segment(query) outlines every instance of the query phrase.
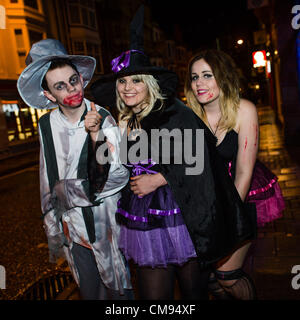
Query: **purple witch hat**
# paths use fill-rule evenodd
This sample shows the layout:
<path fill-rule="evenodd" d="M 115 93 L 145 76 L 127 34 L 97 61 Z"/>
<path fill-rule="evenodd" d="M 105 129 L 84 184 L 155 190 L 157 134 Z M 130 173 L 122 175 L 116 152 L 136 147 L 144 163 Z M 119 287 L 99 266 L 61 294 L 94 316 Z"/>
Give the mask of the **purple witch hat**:
<path fill-rule="evenodd" d="M 130 49 L 119 56 L 115 58 L 111 61 L 111 66 L 113 73 L 101 77 L 96 81 L 95 81 L 91 87 L 91 91 L 96 101 L 100 105 L 105 106 L 114 107 L 116 103 L 116 97 L 115 93 L 116 87 L 116 79 L 126 76 L 136 74 L 152 74 L 158 81 L 162 94 L 166 96 L 174 95 L 177 87 L 178 77 L 174 72 L 162 67 L 153 66 L 150 62 L 149 58 L 143 51 L 143 44 L 144 6 L 142 5 L 137 12 L 130 25 Z"/>

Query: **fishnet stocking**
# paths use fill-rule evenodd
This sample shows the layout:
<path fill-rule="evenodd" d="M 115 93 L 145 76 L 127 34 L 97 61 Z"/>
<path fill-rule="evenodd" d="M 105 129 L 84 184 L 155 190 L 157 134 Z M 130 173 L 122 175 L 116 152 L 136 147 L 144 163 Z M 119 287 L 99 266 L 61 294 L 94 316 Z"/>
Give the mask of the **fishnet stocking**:
<path fill-rule="evenodd" d="M 209 285 L 209 289 L 211 293 L 216 299 L 221 300 L 256 300 L 256 292 L 254 284 L 251 278 L 241 269 L 230 271 L 220 271 L 216 270 L 215 275 L 211 275 Z"/>

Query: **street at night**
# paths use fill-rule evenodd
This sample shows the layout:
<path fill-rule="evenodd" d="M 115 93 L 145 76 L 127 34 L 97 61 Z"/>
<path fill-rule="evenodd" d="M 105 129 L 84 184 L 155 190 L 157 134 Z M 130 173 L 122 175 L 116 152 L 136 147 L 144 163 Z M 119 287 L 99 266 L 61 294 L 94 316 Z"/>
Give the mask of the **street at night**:
<path fill-rule="evenodd" d="M 260 119 L 260 146 L 259 159 L 263 161 L 278 175 L 280 183 L 286 203 L 286 207 L 282 218 L 268 224 L 258 230 L 258 237 L 251 247 L 245 263 L 245 269 L 252 275 L 257 287 L 258 300 L 300 300 L 300 289 L 292 286 L 292 282 L 297 273 L 292 274 L 292 267 L 300 265 L 300 253 L 299 249 L 300 241 L 300 147 L 284 147 L 282 135 L 282 129 L 274 124 L 274 114 L 270 108 L 261 106 L 258 110 Z M 7 279 L 5 290 L 1 290 L 1 299 L 20 299 L 26 290 L 43 277 L 68 270 L 65 262 L 61 260 L 57 265 L 48 262 L 48 253 L 47 240 L 42 225 L 39 194 L 38 165 L 31 166 L 27 168 L 13 172 L 13 167 L 18 168 L 18 158 L 14 158 L 10 165 L 10 173 L 1 176 L 0 211 L 1 230 L 0 247 L 1 265 L 5 266 Z M 80 299 L 73 283 L 70 290 L 65 296 L 69 299 L 74 300 Z M 32 155 L 23 158 L 23 165 L 32 163 Z M 6 171 L 8 164 L 2 160 L 1 170 Z M 36 150 L 34 158 L 37 162 L 38 153 Z"/>
<path fill-rule="evenodd" d="M 39 194 L 38 164 L 37 165 L 1 177 L 1 187 L 0 203 L 1 205 L 0 218 L 1 223 L 0 228 L 1 235 L 0 242 L 0 264 L 5 266 L 6 274 L 6 289 L 0 291 L 0 296 L 2 300 L 19 298 L 21 293 L 40 278 L 49 274 L 54 271 L 63 269 L 48 262 L 48 251 L 47 240 L 42 225 Z M 13 160 L 17 162 L 17 158 Z"/>
<path fill-rule="evenodd" d="M 151 97 L 151 101 L 177 100 L 183 108 L 187 104 L 203 122 L 217 140 L 235 131 L 237 140 L 234 169 L 245 178 L 246 166 L 251 167 L 245 197 L 246 201 L 253 175 L 256 156 L 269 169 L 277 176 L 285 204 L 282 215 L 259 227 L 242 267 L 232 268 L 227 272 L 243 270 L 254 280 L 258 302 L 272 300 L 281 301 L 300 300 L 300 0 L 247 0 L 215 2 L 191 1 L 178 2 L 157 0 L 15 0 L 0 0 L 0 296 L 1 302 L 11 300 L 84 300 L 73 277 L 77 262 L 65 260 L 61 256 L 55 264 L 49 261 L 48 239 L 44 230 L 42 210 L 51 216 L 60 215 L 59 231 L 65 244 L 69 242 L 71 248 L 88 251 L 105 292 L 107 288 L 101 268 L 118 275 L 111 263 L 103 268 L 98 259 L 103 259 L 113 242 L 112 227 L 101 220 L 101 214 L 97 225 L 95 211 L 100 210 L 99 203 L 81 202 L 85 195 L 90 202 L 90 190 L 76 181 L 84 190 L 78 205 L 62 206 L 58 199 L 59 190 L 68 194 L 67 186 L 53 190 L 59 183 L 88 177 L 88 148 L 79 148 L 81 141 L 86 147 L 91 140 L 93 127 L 102 126 L 109 111 L 119 125 L 126 118 L 128 132 L 142 123 L 141 112 L 133 109 L 149 103 L 145 97 L 143 102 L 134 99 L 140 92 L 131 92 L 132 87 L 145 85 L 145 80 L 132 81 L 130 90 L 121 87 L 131 75 L 151 76 L 152 69 L 160 70 L 153 78 L 158 97 Z M 27 65 L 39 62 L 36 57 L 28 55 L 32 47 L 44 42 L 60 44 L 67 51 L 57 51 L 63 58 L 50 71 L 54 73 L 65 68 L 71 73 L 58 83 L 53 75 L 53 93 L 49 88 L 48 69 L 53 60 L 43 61 L 39 69 L 32 71 Z M 143 48 L 130 48 L 129 25 L 135 13 L 143 4 Z M 227 55 L 232 64 L 214 58 L 234 72 L 236 78 L 227 76 L 225 67 L 213 72 L 213 64 L 196 55 L 208 49 L 216 55 L 223 51 L 224 61 Z M 119 100 L 101 104 L 96 96 L 95 84 L 105 91 L 100 81 L 113 72 L 113 94 L 100 91 L 103 97 L 112 97 L 117 91 Z M 110 259 L 126 274 L 130 268 L 135 296 L 139 301 L 136 269 L 133 262 L 128 269 L 123 255 L 115 244 L 117 254 Z M 148 57 L 151 69 L 131 71 L 121 79 L 114 75 L 129 68 L 138 54 Z M 256 117 L 242 123 L 249 129 L 240 134 L 241 127 L 237 123 L 242 101 L 253 107 Z M 160 71 L 165 68 L 178 78 L 177 88 L 163 91 Z M 145 222 L 152 209 L 145 206 L 145 216 L 132 215 L 119 205 L 117 207 L 106 205 L 124 218 Z M 41 130 L 43 151 L 44 166 L 43 177 L 39 177 L 40 143 L 38 125 L 42 117 L 49 120 L 49 126 Z M 90 77 L 84 79 L 71 60 L 72 56 L 89 57 L 81 65 Z M 182 207 L 156 208 L 154 214 L 164 216 L 181 213 Z M 109 287 L 127 289 L 125 283 L 130 284 L 130 277 L 122 275 Z M 55 111 L 67 125 L 60 133 L 53 123 Z M 277 180 L 273 178 L 266 186 L 254 190 L 259 194 L 274 188 Z M 83 117 L 96 110 L 95 123 L 88 127 Z M 253 154 L 246 154 L 250 135 L 253 139 Z M 179 277 L 175 287 L 175 300 L 180 300 Z M 105 202 L 122 190 L 117 190 L 100 200 Z M 226 159 L 230 176 L 233 160 Z M 194 256 L 190 255 L 184 263 L 198 254 L 193 241 Z M 82 132 L 80 138 L 73 136 L 79 127 Z M 105 301 L 111 292 L 104 299 L 99 290 L 97 299 Z M 257 300 L 250 293 L 248 298 L 236 300 Z M 208 300 L 218 300 L 210 291 Z M 209 210 L 212 220 L 216 218 L 210 205 Z M 226 90 L 222 91 L 221 82 L 227 82 Z M 46 192 L 41 202 L 40 188 Z M 125 109 L 130 113 L 118 118 Z M 214 81 L 216 87 L 209 87 L 209 81 Z M 35 106 L 35 97 L 43 99 Z M 180 225 L 186 227 L 186 215 Z M 221 126 L 223 116 L 228 126 Z M 253 165 L 246 162 L 253 155 Z M 225 301 L 233 298 L 227 286 L 229 293 Z M 156 121 L 173 117 L 173 113 Z M 103 224 L 107 229 L 99 236 Z M 105 238 L 107 246 L 98 244 Z M 195 198 L 205 196 L 200 191 Z M 183 131 L 185 120 L 180 118 Z M 227 149 L 234 148 L 231 140 Z M 224 92 L 232 90 L 225 99 Z M 172 79 L 168 77 L 168 83 L 172 87 Z M 147 231 L 160 228 L 150 226 Z M 187 95 L 193 91 L 193 100 Z M 36 80 L 39 86 L 30 85 Z M 56 87 L 57 83 L 64 85 L 60 88 Z M 166 177 L 166 185 L 171 186 Z"/>

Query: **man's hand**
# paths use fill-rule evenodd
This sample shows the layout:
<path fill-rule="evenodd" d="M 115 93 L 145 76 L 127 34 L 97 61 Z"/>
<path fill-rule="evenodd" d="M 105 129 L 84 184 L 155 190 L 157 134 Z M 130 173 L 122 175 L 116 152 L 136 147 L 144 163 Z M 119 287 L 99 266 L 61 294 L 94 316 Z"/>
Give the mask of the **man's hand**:
<path fill-rule="evenodd" d="M 142 197 L 154 191 L 161 186 L 165 185 L 168 183 L 167 182 L 163 176 L 159 173 L 155 174 L 144 174 L 137 176 L 131 177 L 130 186 L 131 184 L 131 190 L 132 192 L 140 197 Z"/>
<path fill-rule="evenodd" d="M 90 132 L 93 142 L 97 140 L 98 132 L 100 128 L 101 116 L 96 109 L 94 102 L 91 102 L 91 111 L 88 111 L 85 117 L 84 123 L 87 131 Z"/>

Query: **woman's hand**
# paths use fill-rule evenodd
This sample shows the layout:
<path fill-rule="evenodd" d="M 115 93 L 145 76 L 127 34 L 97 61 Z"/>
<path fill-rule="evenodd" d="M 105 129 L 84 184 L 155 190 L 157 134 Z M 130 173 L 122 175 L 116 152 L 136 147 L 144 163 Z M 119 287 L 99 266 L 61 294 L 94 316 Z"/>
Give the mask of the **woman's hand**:
<path fill-rule="evenodd" d="M 92 138 L 95 142 L 97 140 L 98 132 L 100 128 L 101 119 L 102 117 L 101 116 L 96 109 L 94 102 L 91 102 L 91 110 L 87 112 L 84 122 L 86 130 L 89 132 L 90 132 Z"/>
<path fill-rule="evenodd" d="M 130 186 L 131 184 L 131 190 L 132 192 L 140 197 L 142 197 L 154 191 L 161 186 L 168 184 L 162 174 L 158 173 L 156 174 L 144 174 L 137 176 L 131 177 Z"/>

